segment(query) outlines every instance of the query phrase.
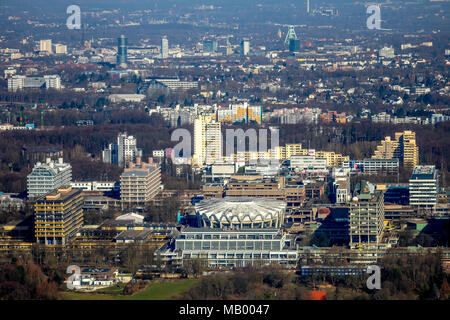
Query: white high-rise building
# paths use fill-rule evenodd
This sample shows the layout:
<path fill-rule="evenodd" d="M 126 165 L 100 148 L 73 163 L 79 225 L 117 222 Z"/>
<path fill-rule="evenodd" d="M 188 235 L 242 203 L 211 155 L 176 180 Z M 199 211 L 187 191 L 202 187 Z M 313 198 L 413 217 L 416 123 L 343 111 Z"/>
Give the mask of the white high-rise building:
<path fill-rule="evenodd" d="M 247 39 L 243 39 L 241 43 L 241 51 L 242 55 L 248 55 L 250 48 L 250 41 Z"/>
<path fill-rule="evenodd" d="M 71 184 L 72 176 L 72 169 L 70 164 L 63 162 L 63 158 L 59 158 L 57 162 L 52 161 L 50 158 L 46 158 L 46 163 L 37 162 L 32 171 L 27 177 L 27 184 L 28 198 L 36 198 L 45 195 L 62 186 L 69 185 Z"/>
<path fill-rule="evenodd" d="M 166 59 L 164 58 L 168 58 L 169 48 L 168 44 L 168 40 L 166 36 L 163 36 L 162 40 L 161 41 L 161 58 Z"/>
<path fill-rule="evenodd" d="M 112 164 L 117 165 L 121 167 L 125 167 L 129 164 L 135 162 L 137 158 L 142 157 L 142 149 L 137 148 L 137 143 L 136 138 L 132 136 L 128 136 L 127 133 L 118 134 L 117 143 L 110 144 L 108 148 L 104 150 L 102 154 L 103 162 Z"/>
<path fill-rule="evenodd" d="M 50 39 L 46 40 L 40 40 L 40 51 L 42 52 L 53 53 L 52 46 L 52 40 Z"/>
<path fill-rule="evenodd" d="M 194 165 L 201 166 L 205 164 L 211 164 L 222 161 L 222 144 L 221 123 L 217 122 L 206 116 L 201 116 L 194 120 Z"/>
<path fill-rule="evenodd" d="M 423 210 L 428 211 L 434 212 L 436 207 L 437 202 L 438 184 L 438 171 L 434 165 L 428 165 L 426 166 L 415 166 L 411 175 L 409 182 L 409 203 L 411 206 L 415 206 Z"/>
<path fill-rule="evenodd" d="M 59 75 L 46 75 L 43 77 L 45 81 L 45 85 L 47 89 L 50 88 L 56 89 L 59 90 L 61 89 L 61 79 Z"/>

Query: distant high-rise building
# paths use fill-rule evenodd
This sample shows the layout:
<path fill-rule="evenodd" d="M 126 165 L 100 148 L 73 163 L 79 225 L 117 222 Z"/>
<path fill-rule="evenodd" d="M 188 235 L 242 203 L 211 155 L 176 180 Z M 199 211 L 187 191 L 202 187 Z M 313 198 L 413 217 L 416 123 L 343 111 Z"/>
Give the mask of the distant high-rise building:
<path fill-rule="evenodd" d="M 169 50 L 168 40 L 166 36 L 163 36 L 162 40 L 161 41 L 161 58 L 164 59 L 168 58 Z"/>
<path fill-rule="evenodd" d="M 67 54 L 67 46 L 65 45 L 59 44 L 55 44 L 55 53 L 58 54 Z"/>
<path fill-rule="evenodd" d="M 229 38 L 227 38 L 226 43 L 226 55 L 231 55 L 233 52 Z"/>
<path fill-rule="evenodd" d="M 365 181 L 362 181 L 355 189 L 354 197 L 350 203 L 349 220 L 349 228 L 350 248 L 355 249 L 365 245 L 376 245 L 381 242 L 384 226 L 384 196 L 383 191 L 375 190 L 375 186 Z"/>
<path fill-rule="evenodd" d="M 109 145 L 107 149 L 103 150 L 102 156 L 105 163 L 110 163 L 122 167 L 126 167 L 130 163 L 134 162 L 137 158 L 142 156 L 142 150 L 137 147 L 136 138 L 132 136 L 129 136 L 125 133 L 118 134 L 117 143 L 113 143 Z"/>
<path fill-rule="evenodd" d="M 117 63 L 119 65 L 126 65 L 127 63 L 127 38 L 123 35 L 121 35 L 118 39 L 118 44 Z"/>
<path fill-rule="evenodd" d="M 128 168 L 125 168 L 124 171 L 120 177 L 120 193 L 121 201 L 123 206 L 134 205 L 144 205 L 158 194 L 161 189 L 161 173 L 160 166 L 153 162 L 153 158 L 149 158 L 149 163 L 142 162 L 140 157 L 138 157 L 135 162 L 130 163 Z"/>
<path fill-rule="evenodd" d="M 70 239 L 74 237 L 83 224 L 83 203 L 82 190 L 78 189 L 73 189 L 69 186 L 65 185 L 38 199 L 34 205 L 35 217 L 35 235 L 37 243 L 47 245 L 66 245 Z"/>
<path fill-rule="evenodd" d="M 289 42 L 289 51 L 292 52 L 296 52 L 300 50 L 300 40 L 296 39 L 290 39 Z"/>
<path fill-rule="evenodd" d="M 409 205 L 417 207 L 424 210 L 430 210 L 432 213 L 435 210 L 437 201 L 438 185 L 438 170 L 436 170 L 435 166 L 429 165 L 427 166 L 416 166 L 413 171 L 409 180 Z"/>
<path fill-rule="evenodd" d="M 309 0 L 307 0 L 307 12 L 309 15 L 310 11 L 310 4 Z"/>
<path fill-rule="evenodd" d="M 194 164 L 200 166 L 204 164 L 211 164 L 220 160 L 222 160 L 222 144 L 221 123 L 217 122 L 206 116 L 201 116 L 194 120 Z"/>
<path fill-rule="evenodd" d="M 45 163 L 37 162 L 32 171 L 27 177 L 27 186 L 28 198 L 34 198 L 46 195 L 48 193 L 64 185 L 70 185 L 72 178 L 72 169 L 69 163 L 64 163 L 62 158 L 59 158 L 57 162 L 52 161 L 50 158 L 47 158 Z"/>
<path fill-rule="evenodd" d="M 43 52 L 51 53 L 53 52 L 52 47 L 52 40 L 50 39 L 46 40 L 40 40 L 40 51 Z"/>
<path fill-rule="evenodd" d="M 213 39 L 207 39 L 203 41 L 203 52 L 206 52 L 213 53 L 217 52 L 218 45 L 217 40 Z"/>
<path fill-rule="evenodd" d="M 248 55 L 250 48 L 250 43 L 249 39 L 243 39 L 241 43 L 241 54 L 244 55 Z"/>
<path fill-rule="evenodd" d="M 419 151 L 416 142 L 415 132 L 409 131 L 407 130 L 403 132 L 399 132 L 395 133 L 395 138 L 392 140 L 389 136 L 384 139 L 374 152 L 372 159 L 391 159 L 395 158 L 399 159 L 401 164 L 407 169 L 411 170 L 419 164 Z"/>

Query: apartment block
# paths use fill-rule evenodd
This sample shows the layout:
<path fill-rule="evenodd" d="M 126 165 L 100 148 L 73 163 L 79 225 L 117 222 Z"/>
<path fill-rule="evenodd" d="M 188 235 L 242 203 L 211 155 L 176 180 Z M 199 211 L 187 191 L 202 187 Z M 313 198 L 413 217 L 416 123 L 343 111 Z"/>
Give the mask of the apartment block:
<path fill-rule="evenodd" d="M 65 245 L 70 239 L 74 237 L 83 224 L 83 211 L 82 207 L 83 203 L 82 190 L 77 189 L 73 189 L 69 186 L 63 186 L 40 198 L 36 201 L 34 206 L 35 214 L 35 235 L 37 243 L 48 245 Z"/>
<path fill-rule="evenodd" d="M 201 166 L 205 164 L 212 164 L 216 162 L 222 162 L 222 144 L 221 123 L 217 122 L 206 116 L 201 116 L 194 120 L 194 154 L 193 159 L 195 165 Z"/>
<path fill-rule="evenodd" d="M 28 198 L 34 198 L 42 196 L 64 185 L 70 185 L 72 178 L 72 169 L 69 163 L 64 163 L 62 158 L 59 158 L 57 162 L 47 158 L 45 163 L 37 162 L 32 171 L 27 177 L 27 186 Z"/>
<path fill-rule="evenodd" d="M 154 163 L 150 157 L 148 163 L 142 162 L 140 158 L 137 158 L 136 163 L 130 163 L 129 167 L 124 169 L 124 171 L 120 177 L 120 194 L 122 206 L 144 205 L 154 198 L 161 191 L 161 173 L 160 166 Z"/>
<path fill-rule="evenodd" d="M 391 159 L 396 158 L 400 160 L 400 164 L 404 166 L 407 169 L 411 170 L 419 164 L 419 151 L 416 142 L 415 132 L 410 131 L 396 132 L 393 140 L 391 137 L 386 137 L 376 149 L 371 159 Z"/>

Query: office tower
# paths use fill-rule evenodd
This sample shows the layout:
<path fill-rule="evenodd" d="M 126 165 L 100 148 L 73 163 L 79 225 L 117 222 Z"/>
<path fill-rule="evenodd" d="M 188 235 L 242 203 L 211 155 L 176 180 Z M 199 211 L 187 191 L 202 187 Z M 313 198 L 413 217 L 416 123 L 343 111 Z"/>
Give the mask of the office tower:
<path fill-rule="evenodd" d="M 102 154 L 103 162 L 112 164 L 117 165 L 120 167 L 126 167 L 130 163 L 135 161 L 137 157 L 142 157 L 142 149 L 137 148 L 137 142 L 136 138 L 132 136 L 128 136 L 127 133 L 120 133 L 117 138 L 117 143 L 113 143 L 109 145 L 107 149 L 103 150 Z"/>
<path fill-rule="evenodd" d="M 149 163 L 142 162 L 140 157 L 138 157 L 135 162 L 129 164 L 129 167 L 124 169 L 124 171 L 120 177 L 120 194 L 122 206 L 139 205 L 144 205 L 158 194 L 161 189 L 161 173 L 160 166 L 153 162 L 153 158 L 149 158 Z"/>
<path fill-rule="evenodd" d="M 250 48 L 250 43 L 249 39 L 243 39 L 241 43 L 241 54 L 244 55 L 248 55 Z"/>
<path fill-rule="evenodd" d="M 201 116 L 194 120 L 194 165 L 202 166 L 204 164 L 211 164 L 222 160 L 222 144 L 221 123 L 217 122 L 206 116 Z"/>
<path fill-rule="evenodd" d="M 69 186 L 63 186 L 40 198 L 36 201 L 34 206 L 35 214 L 35 232 L 36 242 L 40 244 L 51 245 L 66 245 L 70 239 L 74 237 L 83 224 L 83 211 L 82 206 L 83 204 L 82 189 L 73 189 Z"/>
<path fill-rule="evenodd" d="M 349 229 L 350 249 L 361 248 L 368 245 L 376 245 L 381 242 L 384 225 L 384 195 L 382 191 L 376 190 L 374 186 L 366 181 L 362 181 L 359 185 L 356 186 L 354 196 L 350 204 L 349 219 Z"/>
<path fill-rule="evenodd" d="M 285 38 L 285 45 L 289 45 L 289 41 L 292 39 L 298 39 L 298 38 L 295 32 L 294 26 L 289 26 L 289 28 Z"/>
<path fill-rule="evenodd" d="M 393 141 L 390 137 L 386 137 L 376 149 L 371 159 L 387 159 L 398 158 L 405 169 L 411 170 L 419 164 L 419 152 L 418 147 L 416 144 L 415 132 L 409 131 L 407 130 L 403 132 L 399 132 L 395 133 L 395 137 Z"/>
<path fill-rule="evenodd" d="M 46 163 L 36 162 L 32 171 L 27 177 L 27 186 L 28 198 L 36 198 L 45 195 L 59 187 L 66 185 L 70 185 L 72 177 L 72 169 L 69 163 L 64 163 L 62 158 L 59 158 L 57 162 L 52 161 L 50 158 L 46 158 Z"/>
<path fill-rule="evenodd" d="M 126 65 L 127 63 L 127 38 L 123 35 L 121 35 L 118 39 L 118 43 L 117 60 L 117 64 L 120 65 Z"/>
<path fill-rule="evenodd" d="M 310 4 L 309 0 L 307 0 L 307 12 L 309 15 L 310 11 Z"/>
<path fill-rule="evenodd" d="M 168 58 L 169 51 L 168 40 L 166 36 L 163 36 L 162 40 L 161 41 L 161 58 L 163 59 Z"/>
<path fill-rule="evenodd" d="M 50 39 L 46 40 L 40 40 L 40 52 L 45 52 L 50 53 L 54 52 L 52 50 L 52 40 Z"/>
<path fill-rule="evenodd" d="M 292 52 L 296 52 L 300 50 L 300 40 L 296 39 L 290 39 L 289 42 L 289 51 Z"/>
<path fill-rule="evenodd" d="M 438 188 L 438 170 L 433 166 L 427 165 L 429 166 L 416 166 L 413 171 L 410 177 L 409 182 L 409 204 L 417 207 L 422 210 L 433 212 L 436 208 Z"/>
<path fill-rule="evenodd" d="M 217 52 L 218 45 L 217 40 L 213 39 L 208 39 L 203 41 L 203 52 L 206 52 L 213 53 Z"/>

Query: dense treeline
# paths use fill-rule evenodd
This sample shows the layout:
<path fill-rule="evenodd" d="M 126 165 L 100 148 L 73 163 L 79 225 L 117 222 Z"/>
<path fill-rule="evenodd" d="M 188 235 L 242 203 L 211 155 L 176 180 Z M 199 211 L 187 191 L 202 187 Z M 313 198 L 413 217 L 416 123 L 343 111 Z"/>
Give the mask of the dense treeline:
<path fill-rule="evenodd" d="M 23 192 L 26 188 L 26 175 L 30 173 L 34 163 L 30 163 L 22 153 L 22 148 L 26 146 L 56 146 L 63 149 L 65 162 L 70 162 L 73 168 L 73 180 L 118 180 L 122 170 L 115 166 L 102 163 L 101 158 L 101 152 L 108 144 L 116 141 L 118 133 L 125 132 L 135 136 L 138 142 L 138 147 L 143 148 L 144 158 L 151 155 L 152 150 L 170 146 L 170 132 L 159 117 L 153 115 L 148 122 L 136 124 L 120 122 L 95 126 L 81 127 L 62 127 L 57 129 L 34 131 L 19 131 L 3 132 L 0 136 L 0 190 L 4 192 Z M 128 113 L 124 112 L 121 117 L 126 119 Z"/>
<path fill-rule="evenodd" d="M 260 268 L 248 267 L 237 270 L 230 274 L 218 274 L 202 278 L 197 285 L 179 296 L 180 299 L 212 299 L 225 300 L 248 299 L 310 299 L 310 291 L 323 286 L 330 288 L 327 293 L 327 299 L 332 300 L 352 299 L 363 300 L 373 299 L 377 300 L 400 299 L 415 300 L 419 299 L 448 300 L 450 295 L 450 275 L 443 273 L 441 256 L 434 254 L 413 254 L 401 257 L 389 253 L 380 261 L 381 277 L 381 290 L 369 290 L 366 285 L 368 274 L 357 276 L 328 276 L 324 275 L 310 276 L 298 276 L 280 269 L 278 265 L 273 265 Z"/>
<path fill-rule="evenodd" d="M 22 261 L 23 260 L 18 260 L 12 263 L 3 265 L 0 266 L 0 300 L 28 300 L 32 299 L 41 300 L 55 300 L 60 298 L 60 294 L 58 290 L 59 285 L 63 283 L 63 278 L 59 273 L 55 272 L 52 274 L 45 274 L 39 265 L 30 260 Z"/>

